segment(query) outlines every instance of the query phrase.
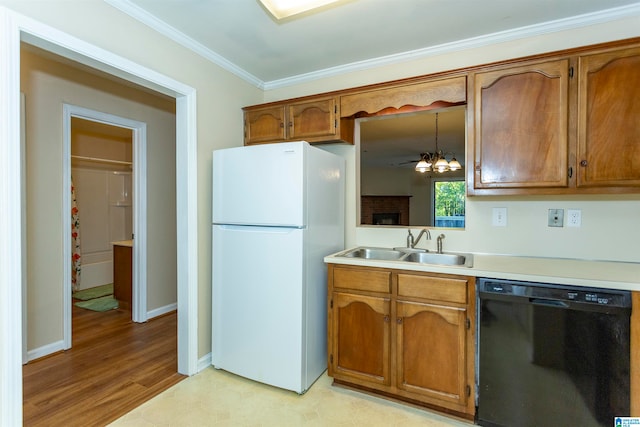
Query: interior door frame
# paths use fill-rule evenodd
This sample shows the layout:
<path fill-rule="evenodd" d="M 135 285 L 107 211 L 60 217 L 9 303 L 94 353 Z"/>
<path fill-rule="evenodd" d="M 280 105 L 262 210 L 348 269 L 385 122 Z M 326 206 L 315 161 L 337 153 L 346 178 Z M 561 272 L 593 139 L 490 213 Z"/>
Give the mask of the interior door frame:
<path fill-rule="evenodd" d="M 146 148 L 147 141 L 146 134 L 146 123 L 86 108 L 64 103 L 63 111 L 63 188 L 71 188 L 71 151 L 72 121 L 73 117 L 118 127 L 131 129 L 133 138 L 133 230 L 135 237 L 135 243 L 133 247 L 132 320 L 139 323 L 147 321 L 147 230 L 146 226 L 147 214 L 147 188 L 146 171 L 147 167 Z M 72 317 L 71 286 L 63 286 L 64 308 L 64 348 L 69 349 L 72 345 Z M 71 283 L 71 246 L 70 233 L 64 234 L 63 259 L 65 260 L 64 283 Z M 63 206 L 71 208 L 70 191 L 63 191 Z M 63 214 L 63 230 L 71 230 L 71 217 Z"/>
<path fill-rule="evenodd" d="M 21 206 L 21 195 L 25 189 L 21 182 L 20 105 L 20 43 L 25 42 L 64 57 L 169 96 L 176 98 L 176 170 L 178 329 L 178 372 L 187 375 L 194 375 L 198 369 L 197 342 L 198 305 L 197 186 L 197 162 L 196 89 L 139 64 L 4 7 L 0 5 L 0 61 L 3 65 L 3 72 L 0 78 L 0 204 L 3 210 L 0 219 L 0 313 L 0 425 L 22 425 L 22 330 L 19 326 L 22 318 L 22 286 L 22 251 L 24 244 L 20 235 L 26 225 L 22 219 Z"/>

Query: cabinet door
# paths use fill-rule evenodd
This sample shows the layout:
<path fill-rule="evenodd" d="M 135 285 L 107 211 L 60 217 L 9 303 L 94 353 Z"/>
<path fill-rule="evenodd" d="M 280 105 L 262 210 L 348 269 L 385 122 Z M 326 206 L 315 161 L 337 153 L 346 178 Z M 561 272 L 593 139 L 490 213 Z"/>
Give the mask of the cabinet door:
<path fill-rule="evenodd" d="M 285 107 L 281 105 L 246 111 L 244 116 L 245 124 L 245 144 L 283 141 L 286 139 L 284 121 L 285 123 Z"/>
<path fill-rule="evenodd" d="M 121 308 L 127 309 L 131 307 L 132 297 L 132 272 L 133 268 L 132 255 L 132 247 L 117 245 L 113 245 L 113 272 L 114 294 L 114 298 L 119 301 Z"/>
<path fill-rule="evenodd" d="M 474 188 L 513 188 L 566 187 L 568 183 L 568 88 L 569 64 L 567 59 L 478 73 L 474 77 L 475 159 Z"/>
<path fill-rule="evenodd" d="M 367 386 L 377 388 L 390 385 L 389 371 L 390 367 L 390 301 L 386 298 L 334 292 L 332 302 L 333 306 L 332 321 L 332 341 L 331 345 L 333 352 L 329 357 L 334 377 Z"/>
<path fill-rule="evenodd" d="M 465 406 L 467 397 L 466 360 L 466 310 L 462 308 L 400 301 L 397 304 L 397 338 L 396 357 L 397 387 L 401 390 L 411 393 L 419 399 L 432 403 L 443 401 Z"/>
<path fill-rule="evenodd" d="M 580 57 L 579 62 L 578 165 L 578 186 L 640 186 L 640 47 Z"/>
<path fill-rule="evenodd" d="M 330 99 L 317 100 L 297 103 L 289 105 L 287 109 L 288 113 L 288 139 L 293 140 L 298 140 L 331 139 L 336 137 L 338 123 L 336 119 L 337 106 L 335 98 L 328 98 Z"/>

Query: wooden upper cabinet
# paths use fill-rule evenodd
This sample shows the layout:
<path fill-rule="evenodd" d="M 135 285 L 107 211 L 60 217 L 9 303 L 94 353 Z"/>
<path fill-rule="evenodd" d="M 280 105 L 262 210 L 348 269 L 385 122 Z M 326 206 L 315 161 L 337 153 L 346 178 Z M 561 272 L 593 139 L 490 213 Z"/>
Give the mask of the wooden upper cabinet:
<path fill-rule="evenodd" d="M 332 138 L 336 136 L 337 120 L 337 107 L 335 98 L 323 99 L 323 100 L 304 102 L 288 105 L 288 139 L 301 140 L 308 138 L 328 137 Z"/>
<path fill-rule="evenodd" d="M 504 68 L 474 74 L 474 142 L 469 148 L 473 150 L 474 172 L 469 174 L 473 189 L 506 188 L 568 187 L 569 83 L 569 61 L 565 59 Z"/>
<path fill-rule="evenodd" d="M 261 143 L 271 141 L 281 141 L 285 140 L 285 110 L 284 106 L 276 106 L 257 109 L 245 112 L 245 144 Z"/>
<path fill-rule="evenodd" d="M 364 90 L 360 92 L 341 96 L 340 103 L 341 117 L 351 117 L 359 113 L 370 115 L 378 113 L 386 109 L 400 110 L 404 107 L 426 107 L 438 102 L 444 102 L 448 104 L 460 104 L 466 102 L 466 76 L 457 77 L 425 81 L 425 82 L 395 85 L 389 87 L 369 90 Z"/>
<path fill-rule="evenodd" d="M 353 138 L 353 128 L 343 124 L 339 119 L 338 101 L 336 97 L 322 97 L 304 100 L 284 102 L 265 106 L 246 107 L 244 111 L 245 127 L 245 145 L 264 143 L 304 140 L 308 142 L 327 142 L 339 140 L 345 140 L 351 142 Z"/>
<path fill-rule="evenodd" d="M 635 47 L 579 57 L 578 104 L 578 151 L 577 158 L 578 166 L 577 183 L 578 187 L 610 186 L 640 186 L 640 47 Z"/>

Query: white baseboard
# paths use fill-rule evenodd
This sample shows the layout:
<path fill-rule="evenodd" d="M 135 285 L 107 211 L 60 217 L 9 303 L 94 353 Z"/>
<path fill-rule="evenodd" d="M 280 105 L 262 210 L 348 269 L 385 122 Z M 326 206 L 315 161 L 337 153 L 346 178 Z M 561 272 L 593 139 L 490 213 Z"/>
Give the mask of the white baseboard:
<path fill-rule="evenodd" d="M 157 317 L 177 310 L 177 303 L 173 303 L 173 304 L 166 305 L 166 306 L 151 310 L 147 312 L 147 320 L 149 320 L 155 317 Z"/>
<path fill-rule="evenodd" d="M 57 352 L 64 350 L 64 342 L 65 341 L 61 340 L 32 350 L 27 351 L 27 361 L 32 361 Z"/>
<path fill-rule="evenodd" d="M 211 367 L 211 353 L 209 353 L 204 356 L 198 360 L 197 371 L 197 372 L 201 372 L 201 371 L 210 367 Z"/>

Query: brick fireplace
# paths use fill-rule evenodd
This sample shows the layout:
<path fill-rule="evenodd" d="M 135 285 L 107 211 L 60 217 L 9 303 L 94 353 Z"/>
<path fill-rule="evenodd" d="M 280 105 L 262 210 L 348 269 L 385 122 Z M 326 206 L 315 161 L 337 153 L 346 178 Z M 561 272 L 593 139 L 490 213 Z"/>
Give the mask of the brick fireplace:
<path fill-rule="evenodd" d="M 409 210 L 410 196 L 361 196 L 361 224 L 378 225 L 409 225 Z"/>

